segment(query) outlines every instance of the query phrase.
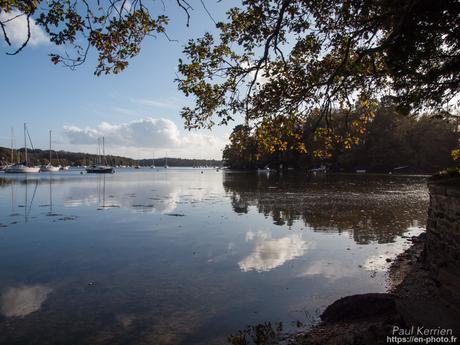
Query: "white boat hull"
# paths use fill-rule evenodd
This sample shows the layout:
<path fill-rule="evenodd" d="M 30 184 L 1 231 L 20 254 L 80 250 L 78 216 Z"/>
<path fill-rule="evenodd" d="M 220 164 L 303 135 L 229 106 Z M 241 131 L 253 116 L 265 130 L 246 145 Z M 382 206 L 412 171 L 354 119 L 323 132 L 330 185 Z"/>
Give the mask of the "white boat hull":
<path fill-rule="evenodd" d="M 59 172 L 61 168 L 60 167 L 52 166 L 43 166 L 45 167 L 41 167 L 40 170 L 42 172 Z"/>
<path fill-rule="evenodd" d="M 40 167 L 24 167 L 26 166 L 20 167 L 16 167 L 12 166 L 14 167 L 7 167 L 9 168 L 5 169 L 5 173 L 37 173 L 40 171 Z"/>

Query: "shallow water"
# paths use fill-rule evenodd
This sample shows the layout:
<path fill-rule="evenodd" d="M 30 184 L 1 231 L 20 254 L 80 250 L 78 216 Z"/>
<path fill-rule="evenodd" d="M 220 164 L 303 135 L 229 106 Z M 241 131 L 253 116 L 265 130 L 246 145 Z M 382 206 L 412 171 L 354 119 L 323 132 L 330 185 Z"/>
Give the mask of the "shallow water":
<path fill-rule="evenodd" d="M 343 296 L 357 293 L 386 291 L 388 258 L 393 258 L 409 244 L 406 237 L 420 233 L 425 227 L 428 196 L 424 177 L 341 175 L 309 178 L 305 175 L 234 173 L 195 169 L 125 169 L 112 175 L 80 175 L 79 171 L 23 176 L 0 175 L 0 344 L 225 344 L 228 336 L 249 325 L 265 322 L 283 322 L 285 331 L 291 332 L 300 324 L 304 327 L 316 321 L 319 313 L 330 303 Z"/>

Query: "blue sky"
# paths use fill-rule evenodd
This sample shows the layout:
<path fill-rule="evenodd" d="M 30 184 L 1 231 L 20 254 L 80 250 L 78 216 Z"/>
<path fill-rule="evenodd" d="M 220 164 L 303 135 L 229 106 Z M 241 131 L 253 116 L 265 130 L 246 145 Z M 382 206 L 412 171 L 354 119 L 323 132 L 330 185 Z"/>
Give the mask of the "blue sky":
<path fill-rule="evenodd" d="M 172 1 L 165 0 L 167 13 L 171 20 L 168 30 L 169 36 L 180 42 L 169 42 L 164 36 L 146 39 L 141 54 L 130 62 L 129 68 L 119 75 L 95 77 L 93 73 L 96 61 L 93 53 L 86 64 L 73 71 L 63 67 L 52 65 L 47 54 L 57 49 L 48 43 L 45 35 L 37 30 L 33 32 L 33 43 L 17 56 L 6 56 L 8 49 L 4 42 L 0 42 L 0 63 L 2 67 L 0 89 L 0 108 L 2 123 L 0 130 L 0 146 L 10 146 L 10 128 L 14 126 L 16 142 L 22 146 L 22 126 L 26 121 L 35 147 L 44 148 L 48 147 L 48 130 L 53 130 L 53 145 L 55 149 L 96 152 L 97 135 L 106 135 L 108 153 L 127 155 L 136 158 L 150 157 L 154 152 L 157 157 L 166 155 L 194 158 L 221 158 L 221 151 L 235 122 L 228 127 L 216 127 L 212 132 L 207 130 L 188 132 L 183 129 L 183 122 L 178 113 L 182 106 L 191 102 L 178 91 L 174 81 L 177 65 L 183 46 L 189 38 L 197 37 L 206 31 L 215 31 L 214 25 L 198 0 L 189 1 L 193 7 L 190 28 L 186 27 L 185 13 Z M 206 1 L 207 7 L 217 20 L 223 20 L 227 7 L 236 5 L 235 1 Z M 23 28 L 20 23 L 10 27 L 10 34 L 20 38 Z"/>

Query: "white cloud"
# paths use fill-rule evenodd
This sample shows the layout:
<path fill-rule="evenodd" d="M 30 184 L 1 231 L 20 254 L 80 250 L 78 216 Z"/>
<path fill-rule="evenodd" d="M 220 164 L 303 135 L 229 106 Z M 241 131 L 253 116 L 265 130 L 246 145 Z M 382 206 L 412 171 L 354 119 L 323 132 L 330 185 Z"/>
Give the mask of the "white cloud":
<path fill-rule="evenodd" d="M 264 232 L 260 232 L 257 234 L 250 232 L 246 234 L 246 241 L 250 241 L 255 239 L 256 243 L 254 250 L 251 254 L 239 262 L 240 271 L 247 272 L 253 270 L 260 272 L 269 271 L 277 267 L 281 266 L 286 262 L 294 259 L 297 257 L 304 255 L 307 249 L 312 247 L 312 243 L 308 243 L 302 239 L 301 234 L 292 234 L 292 235 L 276 239 L 272 239 L 268 233 Z"/>
<path fill-rule="evenodd" d="M 155 151 L 155 157 L 160 157 L 164 155 L 194 158 L 212 158 L 221 159 L 221 151 L 226 142 L 218 137 L 209 133 L 185 132 L 179 130 L 175 123 L 170 120 L 163 118 L 154 119 L 156 118 L 147 117 L 147 118 L 135 120 L 127 123 L 115 124 L 104 122 L 93 128 L 82 128 L 75 126 L 64 126 L 64 133 L 72 147 L 72 152 L 77 149 L 93 151 L 97 144 L 97 139 L 101 137 L 105 137 L 106 147 L 106 153 L 111 154 L 124 155 L 135 158 L 150 158 Z"/>
<path fill-rule="evenodd" d="M 12 45 L 17 46 L 21 46 L 27 39 L 28 30 L 27 27 L 27 17 L 16 10 L 12 10 L 10 13 L 2 12 L 0 14 L 0 21 L 4 22 L 10 19 L 13 19 L 5 24 L 5 28 L 10 41 Z M 37 25 L 34 19 L 30 18 L 30 29 L 31 35 L 28 44 L 32 46 L 36 46 L 41 44 L 45 44 L 49 43 L 48 37 L 42 28 Z M 17 18 L 13 18 L 17 16 Z"/>
<path fill-rule="evenodd" d="M 263 67 L 257 72 L 256 84 L 260 84 L 258 85 L 262 86 L 268 82 L 269 82 L 271 78 L 267 76 L 267 74 L 268 70 L 264 67 Z M 246 62 L 243 62 L 241 65 L 242 68 L 245 69 L 250 67 L 254 67 L 254 65 L 250 65 Z M 256 77 L 256 73 L 255 71 L 251 71 L 249 74 L 249 75 L 252 79 Z"/>

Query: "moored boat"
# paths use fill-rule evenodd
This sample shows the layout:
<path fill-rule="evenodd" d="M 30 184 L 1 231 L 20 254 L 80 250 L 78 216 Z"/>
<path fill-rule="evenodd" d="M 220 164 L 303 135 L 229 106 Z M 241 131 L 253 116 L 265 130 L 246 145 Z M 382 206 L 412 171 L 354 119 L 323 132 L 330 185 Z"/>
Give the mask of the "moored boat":
<path fill-rule="evenodd" d="M 153 168 L 151 169 L 155 168 L 154 155 L 152 157 L 152 166 L 151 164 L 150 168 Z"/>
<path fill-rule="evenodd" d="M 100 151 L 100 141 L 98 138 L 98 164 L 95 164 L 90 166 L 86 168 L 86 172 L 89 173 L 97 173 L 101 174 L 114 173 L 115 171 L 113 167 L 102 163 L 103 159 L 105 162 L 105 141 L 103 136 L 102 141 L 102 156 L 101 158 Z"/>
<path fill-rule="evenodd" d="M 26 137 L 27 133 L 28 135 L 26 123 L 24 123 L 24 145 L 25 143 L 24 150 L 25 160 L 24 162 L 20 162 L 7 167 L 4 171 L 6 172 L 4 173 L 37 173 L 40 171 L 40 167 L 36 166 L 30 166 L 28 162 L 27 140 L 27 135 Z M 30 134 L 29 136 L 29 141 L 30 139 Z M 33 149 L 33 144 L 32 147 Z"/>
<path fill-rule="evenodd" d="M 114 168 L 109 166 L 99 165 L 92 165 L 94 166 L 87 167 L 86 170 L 87 173 L 114 173 Z"/>
<path fill-rule="evenodd" d="M 51 140 L 52 135 L 52 131 L 50 129 L 49 134 L 49 162 L 48 164 L 41 167 L 40 170 L 42 172 L 57 172 L 61 169 L 61 165 L 57 166 L 52 165 L 51 153 L 52 139 Z"/>
<path fill-rule="evenodd" d="M 5 169 L 5 173 L 37 173 L 40 171 L 40 167 L 33 167 L 27 166 L 27 163 L 25 162 L 23 163 L 18 163 L 10 166 Z"/>
<path fill-rule="evenodd" d="M 50 163 L 46 165 L 41 167 L 40 170 L 42 172 L 57 172 L 61 170 L 61 167 L 59 166 L 54 166 Z"/>

